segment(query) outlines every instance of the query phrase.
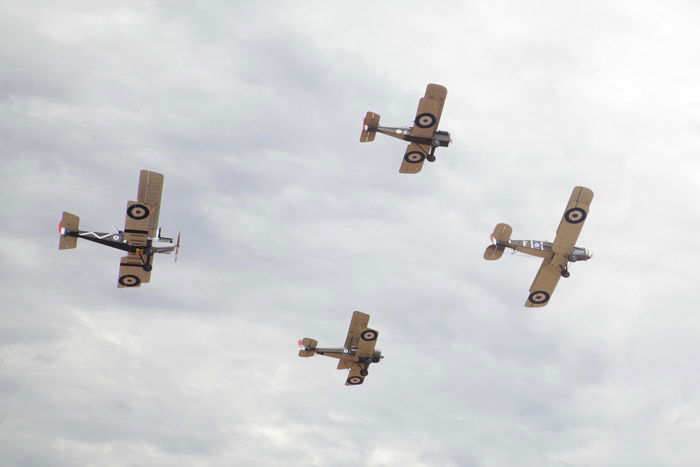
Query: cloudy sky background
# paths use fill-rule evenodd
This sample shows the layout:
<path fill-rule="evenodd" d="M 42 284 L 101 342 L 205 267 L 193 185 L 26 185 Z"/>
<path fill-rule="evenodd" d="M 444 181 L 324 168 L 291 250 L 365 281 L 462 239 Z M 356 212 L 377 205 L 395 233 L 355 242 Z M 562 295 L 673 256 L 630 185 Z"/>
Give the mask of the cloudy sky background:
<path fill-rule="evenodd" d="M 424 465 L 429 466 L 700 465 L 699 318 L 696 301 L 700 128 L 700 5 L 693 1 L 414 2 L 117 2 L 104 7 L 85 1 L 44 3 L 17 0 L 0 4 L 0 194 L 5 201 L 0 229 L 0 453 L 6 466 Z M 84 242 L 74 251 L 58 251 L 56 227 L 63 209 L 81 215 L 81 227 L 98 230 L 122 228 L 125 202 L 135 197 L 141 167 L 166 174 L 161 221 L 167 236 L 184 235 L 180 260 L 158 256 L 151 283 L 139 289 L 116 289 L 119 252 Z M 595 252 L 591 262 L 573 265 L 545 309 L 523 308 L 539 260 L 514 254 L 488 263 L 481 256 L 496 222 L 512 224 L 515 238 L 551 240 L 573 186 L 589 186 L 596 194 L 579 243 Z M 380 135 L 372 145 L 358 142 L 364 112 L 380 112 L 383 124 L 408 125 L 428 82 L 449 88 L 441 125 L 455 140 L 415 177 L 397 173 L 405 144 Z M 369 312 L 385 357 L 360 387 L 347 387 L 331 358 L 298 359 L 296 339 L 313 336 L 323 345 L 342 345 L 352 310 Z"/>

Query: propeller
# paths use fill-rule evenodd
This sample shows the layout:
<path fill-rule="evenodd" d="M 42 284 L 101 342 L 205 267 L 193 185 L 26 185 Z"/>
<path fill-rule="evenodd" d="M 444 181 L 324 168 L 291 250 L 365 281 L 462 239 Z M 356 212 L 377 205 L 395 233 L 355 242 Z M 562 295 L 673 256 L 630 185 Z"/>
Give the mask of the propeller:
<path fill-rule="evenodd" d="M 177 262 L 180 246 L 180 240 L 181 234 L 179 231 L 176 244 L 175 254 L 175 258 L 174 261 Z"/>

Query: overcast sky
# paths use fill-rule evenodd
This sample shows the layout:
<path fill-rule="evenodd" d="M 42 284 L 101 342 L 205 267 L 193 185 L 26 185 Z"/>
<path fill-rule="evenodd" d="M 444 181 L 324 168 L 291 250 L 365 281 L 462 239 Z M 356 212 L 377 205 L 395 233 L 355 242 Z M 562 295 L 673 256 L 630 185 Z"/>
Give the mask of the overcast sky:
<path fill-rule="evenodd" d="M 420 1 L 120 2 L 44 2 L 11 0 L 0 3 L 0 194 L 5 201 L 0 226 L 0 453 L 3 466 L 484 466 L 700 466 L 700 316 L 696 302 L 700 187 L 700 5 L 694 1 Z M 125 202 L 135 198 L 140 168 L 165 173 L 160 221 L 167 237 L 182 232 L 183 246 L 178 262 L 158 256 L 150 283 L 138 289 L 116 289 L 119 251 L 80 241 L 77 250 L 59 251 L 56 227 L 63 209 L 80 215 L 82 228 L 104 231 L 123 228 Z M 552 240 L 572 188 L 580 184 L 596 194 L 578 244 L 595 252 L 592 261 L 572 265 L 545 309 L 523 307 L 540 260 L 510 253 L 492 263 L 481 258 L 495 223 L 508 222 L 515 238 Z M 359 144 L 362 118 L 368 109 L 381 114 L 384 125 L 409 125 L 427 82 L 449 89 L 441 125 L 455 140 L 416 176 L 397 173 L 406 144 L 380 135 L 373 144 Z M 353 309 L 369 313 L 385 358 L 359 387 L 347 387 L 334 359 L 297 357 L 297 339 L 311 336 L 324 346 L 342 345 Z"/>

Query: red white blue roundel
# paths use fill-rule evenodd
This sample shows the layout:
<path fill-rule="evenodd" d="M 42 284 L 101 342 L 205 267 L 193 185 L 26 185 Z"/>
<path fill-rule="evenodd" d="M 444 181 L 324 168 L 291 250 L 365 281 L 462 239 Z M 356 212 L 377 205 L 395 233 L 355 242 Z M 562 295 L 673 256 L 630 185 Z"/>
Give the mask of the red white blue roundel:
<path fill-rule="evenodd" d="M 437 120 L 436 116 L 431 113 L 422 113 L 417 115 L 414 122 L 418 127 L 423 128 L 429 128 L 435 125 Z"/>
<path fill-rule="evenodd" d="M 133 275 L 124 275 L 119 278 L 119 283 L 124 286 L 127 287 L 132 287 L 137 286 L 139 285 L 141 281 L 137 276 Z"/>
<path fill-rule="evenodd" d="M 421 152 L 417 151 L 413 151 L 405 154 L 404 159 L 406 162 L 415 164 L 423 162 L 425 158 L 425 154 Z"/>
<path fill-rule="evenodd" d="M 127 209 L 127 215 L 131 218 L 137 220 L 144 219 L 149 216 L 150 212 L 148 207 L 142 204 L 134 204 Z"/>
<path fill-rule="evenodd" d="M 530 294 L 528 298 L 529 301 L 534 304 L 540 304 L 545 303 L 549 300 L 550 296 L 548 292 L 542 291 L 535 291 Z"/>
<path fill-rule="evenodd" d="M 586 211 L 581 208 L 573 208 L 566 211 L 564 215 L 565 220 L 570 223 L 576 224 L 584 221 L 586 217 Z"/>
<path fill-rule="evenodd" d="M 363 378 L 359 376 L 352 376 L 347 379 L 347 383 L 351 385 L 355 385 L 360 384 L 363 382 Z"/>
<path fill-rule="evenodd" d="M 377 332 L 373 330 L 369 329 L 367 329 L 361 333 L 361 338 L 366 341 L 370 341 L 378 339 L 377 338 Z"/>

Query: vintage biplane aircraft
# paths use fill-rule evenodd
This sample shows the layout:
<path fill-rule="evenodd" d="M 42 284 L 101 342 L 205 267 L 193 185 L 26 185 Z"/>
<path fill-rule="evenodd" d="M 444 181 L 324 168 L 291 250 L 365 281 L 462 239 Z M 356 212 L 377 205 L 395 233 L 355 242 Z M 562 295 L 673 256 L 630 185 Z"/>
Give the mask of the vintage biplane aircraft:
<path fill-rule="evenodd" d="M 492 244 L 487 247 L 484 253 L 484 258 L 488 260 L 495 260 L 500 258 L 506 248 L 543 258 L 540 268 L 530 288 L 530 292 L 525 307 L 538 307 L 545 306 L 548 302 L 561 277 L 569 277 L 568 262 L 586 261 L 592 257 L 591 252 L 587 249 L 575 246 L 585 220 L 589 211 L 589 207 L 594 195 L 592 190 L 578 186 L 574 188 L 559 226 L 553 243 L 536 240 L 510 240 L 512 229 L 509 225 L 503 223 L 497 224 L 491 236 Z"/>
<path fill-rule="evenodd" d="M 418 173 L 422 168 L 425 159 L 431 162 L 435 161 L 435 149 L 442 146 L 447 147 L 451 141 L 450 134 L 445 131 L 437 131 L 447 92 L 444 86 L 436 84 L 427 84 L 425 96 L 420 99 L 414 122 L 412 127 L 387 127 L 379 126 L 380 115 L 372 112 L 367 112 L 361 135 L 360 142 L 369 142 L 374 141 L 377 132 L 381 133 L 410 142 L 405 153 L 399 172 L 404 173 Z"/>
<path fill-rule="evenodd" d="M 78 238 L 101 244 L 127 252 L 127 256 L 121 257 L 118 282 L 118 287 L 138 287 L 143 283 L 149 282 L 155 254 L 176 252 L 176 257 L 180 246 L 180 234 L 173 246 L 173 238 L 161 237 L 161 230 L 158 226 L 159 211 L 164 178 L 162 174 L 141 169 L 138 190 L 137 201 L 128 201 L 127 205 L 124 230 L 112 233 L 79 230 L 79 217 L 64 211 L 59 226 L 60 239 L 59 250 L 76 248 Z M 156 246 L 156 242 L 170 244 L 170 246 Z"/>
<path fill-rule="evenodd" d="M 383 357 L 380 351 L 374 349 L 379 332 L 368 327 L 369 315 L 358 311 L 354 311 L 352 317 L 345 343 L 342 348 L 318 348 L 316 339 L 304 338 L 298 342 L 301 349 L 299 353 L 299 357 L 310 357 L 316 355 L 323 355 L 339 359 L 337 370 L 350 369 L 349 375 L 346 381 L 346 385 L 358 385 L 364 383 L 364 377 L 368 375 L 368 368 L 370 364 L 379 362 Z"/>

